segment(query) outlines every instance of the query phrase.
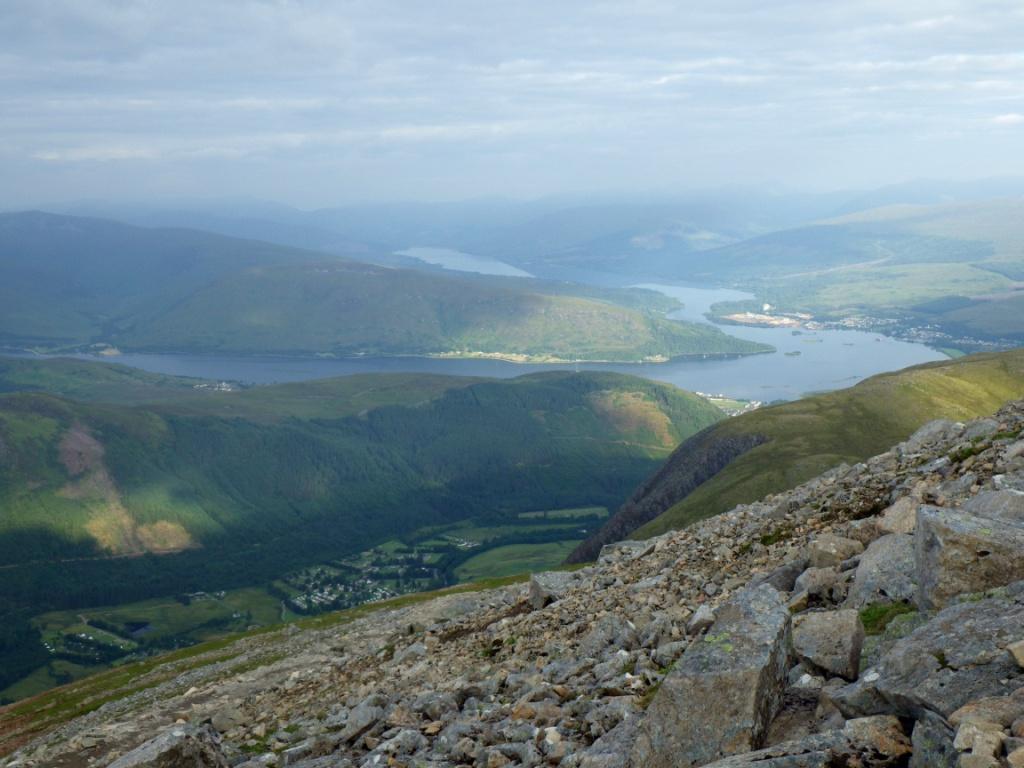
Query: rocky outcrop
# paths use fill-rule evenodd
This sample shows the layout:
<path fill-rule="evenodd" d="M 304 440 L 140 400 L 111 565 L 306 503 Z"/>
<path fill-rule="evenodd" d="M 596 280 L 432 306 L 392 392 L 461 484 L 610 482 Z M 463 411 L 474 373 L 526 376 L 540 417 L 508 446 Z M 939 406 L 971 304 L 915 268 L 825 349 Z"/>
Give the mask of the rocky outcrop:
<path fill-rule="evenodd" d="M 1024 578 L 1024 524 L 1008 521 L 989 515 L 983 516 L 963 510 L 924 506 L 918 510 L 915 540 L 919 606 L 927 610 L 941 608 L 959 594 L 981 591 Z"/>
<path fill-rule="evenodd" d="M 559 599 L 569 590 L 576 580 L 576 576 L 572 573 L 555 571 L 533 574 L 530 580 L 528 590 L 528 598 L 531 606 L 534 610 L 538 610 Z"/>
<path fill-rule="evenodd" d="M 229 763 L 221 749 L 220 742 L 215 729 L 209 725 L 197 726 L 183 724 L 175 726 L 111 763 L 109 768 L 228 768 Z"/>
<path fill-rule="evenodd" d="M 720 609 L 715 622 L 705 635 L 690 647 L 676 666 L 664 679 L 641 724 L 631 761 L 633 768 L 660 768 L 700 766 L 720 757 L 749 751 L 762 745 L 769 725 L 781 705 L 790 652 L 790 615 L 780 594 L 770 586 L 765 584 L 741 591 Z"/>
<path fill-rule="evenodd" d="M 915 575 L 915 537 L 902 533 L 893 533 L 879 538 L 870 544 L 860 558 L 846 603 L 855 609 L 882 602 L 913 602 L 917 591 Z"/>
<path fill-rule="evenodd" d="M 809 612 L 798 615 L 794 620 L 793 633 L 793 644 L 796 655 L 807 667 L 830 676 L 853 680 L 857 678 L 861 653 L 865 634 L 859 614 L 855 609 L 823 612 Z"/>
<path fill-rule="evenodd" d="M 913 750 L 898 718 L 888 716 L 851 720 L 843 728 L 796 741 L 788 742 L 763 750 L 706 764 L 710 768 L 834 768 L 839 765 L 860 768 L 892 768 L 905 765 L 907 757 Z"/>
<path fill-rule="evenodd" d="M 97 709 L 30 741 L 8 759 L 6 766 L 103 765 L 167 753 L 194 743 L 167 733 L 201 734 L 203 758 L 253 768 L 329 768 L 374 766 L 615 768 L 629 764 L 780 768 L 854 766 L 1019 766 L 1024 760 L 1024 598 L 1024 544 L 1019 537 L 1024 483 L 1024 403 L 1011 403 L 992 418 L 968 424 L 933 422 L 904 443 L 857 466 L 838 468 L 798 487 L 661 537 L 606 546 L 593 563 L 570 574 L 537 574 L 530 582 L 472 594 L 455 594 L 306 629 L 295 626 L 242 638 L 219 651 L 159 663 Z"/>
<path fill-rule="evenodd" d="M 858 681 L 831 694 L 831 699 L 846 716 L 855 716 L 888 713 L 917 719 L 930 711 L 948 717 L 969 702 L 985 697 L 1005 695 L 1024 685 L 1024 674 L 1007 648 L 1024 634 L 1024 581 L 999 594 L 980 600 L 973 599 L 947 608 L 893 647 L 876 666 L 864 671 Z"/>

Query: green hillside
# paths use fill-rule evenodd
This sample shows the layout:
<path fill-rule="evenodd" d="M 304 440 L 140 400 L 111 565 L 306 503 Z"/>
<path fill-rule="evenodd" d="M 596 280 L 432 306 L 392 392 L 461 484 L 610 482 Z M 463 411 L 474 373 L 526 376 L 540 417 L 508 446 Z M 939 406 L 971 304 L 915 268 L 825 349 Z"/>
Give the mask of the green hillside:
<path fill-rule="evenodd" d="M 201 379 L 153 373 L 124 365 L 71 358 L 24 358 L 0 357 L 0 393 L 27 392 L 46 393 L 68 399 L 108 404 L 165 406 L 181 413 L 243 418 L 260 421 L 280 421 L 289 417 L 308 418 L 335 418 L 359 414 L 384 405 L 421 405 L 448 390 L 484 381 L 480 378 L 419 373 L 363 374 L 270 386 L 234 387 L 236 391 L 227 393 L 210 390 L 211 382 Z"/>
<path fill-rule="evenodd" d="M 498 381 L 432 376 L 374 375 L 224 392 L 195 388 L 195 380 L 151 375 L 97 363 L 7 360 L 0 371 L 0 451 L 0 603 L 10 611 L 0 633 L 0 656 L 5 662 L 0 688 L 40 664 L 38 636 L 25 624 L 30 614 L 269 583 L 287 572 L 361 552 L 392 539 L 430 541 L 429 533 L 409 538 L 433 526 L 491 546 L 579 539 L 577 519 L 537 520 L 536 511 L 613 508 L 685 438 L 724 417 L 709 402 L 668 385 L 609 373 L 549 373 Z M 113 404 L 126 393 L 135 405 Z M 75 401 L 40 389 L 81 397 Z"/>
<path fill-rule="evenodd" d="M 668 321 L 663 314 L 671 306 L 659 295 L 649 291 L 596 289 L 526 280 L 387 268 L 287 247 L 181 229 L 147 229 L 100 220 L 35 213 L 0 214 L 0 346 L 67 350 L 105 344 L 128 350 L 249 354 L 332 355 L 488 355 L 515 359 L 640 361 L 689 355 L 758 353 L 770 348 L 728 336 L 713 327 Z"/>
<path fill-rule="evenodd" d="M 223 392 L 185 388 L 185 380 L 138 373 L 136 387 L 152 379 L 153 399 L 149 406 L 124 407 L 108 404 L 112 395 L 126 388 L 107 371 L 123 372 L 121 367 L 52 361 L 73 369 L 50 377 L 51 387 L 64 390 L 77 369 L 102 370 L 112 382 L 77 388 L 91 403 L 29 391 L 0 394 L 0 437 L 3 447 L 0 495 L 7 511 L 0 525 L 0 566 L 59 556 L 111 555 L 215 546 L 226 537 L 233 548 L 249 538 L 255 541 L 329 518 L 339 543 L 377 526 L 381 535 L 402 529 L 401 521 L 380 519 L 378 512 L 399 510 L 425 524 L 461 514 L 481 498 L 491 507 L 514 512 L 612 500 L 624 476 L 666 454 L 683 438 L 721 417 L 720 412 L 704 400 L 666 385 L 614 374 L 538 374 L 505 381 L 478 381 L 439 376 L 373 375 Z M 47 369 L 50 363 L 8 361 L 0 371 L 2 387 L 27 378 L 24 368 Z M 589 472 L 614 458 L 624 463 L 591 479 Z M 346 505 L 359 510 L 362 522 L 337 515 Z M 36 547 L 26 544 L 26 530 L 40 533 Z M 18 547 L 4 537 L 18 535 Z"/>
<path fill-rule="evenodd" d="M 236 239 L 192 230 L 138 228 L 103 220 L 29 212 L 0 214 L 0 342 L 82 343 L 101 338 L 126 318 L 161 311 L 203 285 L 242 268 L 322 259 L 323 255 L 256 241 Z"/>
<path fill-rule="evenodd" d="M 943 300 L 913 307 L 914 312 L 923 319 L 936 322 L 953 332 L 984 337 L 998 337 L 1024 341 L 1024 294 L 1002 294 L 973 300 L 959 295 Z"/>
<path fill-rule="evenodd" d="M 733 338 L 710 326 L 674 322 L 644 312 L 586 298 L 528 292 L 476 280 L 354 264 L 337 263 L 248 270 L 201 289 L 171 309 L 110 337 L 118 347 L 142 350 L 188 349 L 201 352 L 332 354 L 418 354 L 464 356 L 487 355 L 536 360 L 598 360 L 631 361 L 708 354 L 746 354 L 766 351 L 766 346 Z"/>
<path fill-rule="evenodd" d="M 977 355 L 910 368 L 865 379 L 854 387 L 764 408 L 724 421 L 683 443 L 656 476 L 644 484 L 584 550 L 590 552 L 601 539 L 629 537 L 643 538 L 685 525 L 795 486 L 842 462 L 855 463 L 890 448 L 928 421 L 938 418 L 965 419 L 992 413 L 1008 400 L 1024 396 L 1024 349 L 1004 353 Z"/>
<path fill-rule="evenodd" d="M 911 322 L 935 324 L 948 331 L 981 337 L 1024 338 L 1024 323 L 1020 323 L 1018 282 L 1024 275 L 1024 198 L 1008 198 L 976 202 L 925 206 L 899 205 L 869 210 L 795 229 L 780 231 L 712 251 L 682 266 L 690 278 L 725 282 L 755 290 L 759 298 L 789 309 L 806 310 L 823 317 L 836 317 L 863 312 L 902 317 Z"/>

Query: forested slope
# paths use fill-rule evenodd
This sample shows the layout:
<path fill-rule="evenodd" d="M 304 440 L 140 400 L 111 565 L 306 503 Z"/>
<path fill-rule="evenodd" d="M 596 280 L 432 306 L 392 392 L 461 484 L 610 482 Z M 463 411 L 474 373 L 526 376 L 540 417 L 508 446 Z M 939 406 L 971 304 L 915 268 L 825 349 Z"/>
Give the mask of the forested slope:
<path fill-rule="evenodd" d="M 466 381 L 441 377 L 373 376 L 227 392 L 194 389 L 183 380 L 125 373 L 117 368 L 73 362 L 8 364 L 0 382 L 27 387 L 35 367 L 37 381 L 56 390 L 72 388 L 72 380 L 90 380 L 77 388 L 91 403 L 36 391 L 0 394 L 0 601 L 15 612 L 5 625 L 10 647 L 27 648 L 23 635 L 26 612 L 123 602 L 154 596 L 263 583 L 289 569 L 362 550 L 378 542 L 419 528 L 475 517 L 499 522 L 528 511 L 593 505 L 613 507 L 685 437 L 724 417 L 712 404 L 673 387 L 619 374 L 551 373 L 500 381 Z M 110 392 L 132 390 L 139 402 L 148 386 L 160 401 L 131 407 L 109 403 Z M 17 667 L 9 658 L 6 674 L 16 676 Z"/>

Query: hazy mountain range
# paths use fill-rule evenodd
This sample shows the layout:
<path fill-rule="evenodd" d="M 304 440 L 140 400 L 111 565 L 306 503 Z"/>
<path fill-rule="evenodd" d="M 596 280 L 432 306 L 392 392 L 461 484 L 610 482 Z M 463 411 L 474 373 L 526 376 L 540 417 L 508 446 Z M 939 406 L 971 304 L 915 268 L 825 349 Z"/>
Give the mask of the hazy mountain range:
<path fill-rule="evenodd" d="M 31 212 L 0 215 L 0 341 L 10 346 L 67 349 L 99 344 L 134 350 L 303 355 L 399 355 L 500 356 L 514 359 L 635 361 L 691 355 L 755 353 L 768 347 L 728 336 L 712 326 L 666 320 L 663 314 L 675 304 L 650 291 L 601 289 L 521 279 L 385 267 L 322 252 L 184 229 L 136 227 L 106 220 Z"/>

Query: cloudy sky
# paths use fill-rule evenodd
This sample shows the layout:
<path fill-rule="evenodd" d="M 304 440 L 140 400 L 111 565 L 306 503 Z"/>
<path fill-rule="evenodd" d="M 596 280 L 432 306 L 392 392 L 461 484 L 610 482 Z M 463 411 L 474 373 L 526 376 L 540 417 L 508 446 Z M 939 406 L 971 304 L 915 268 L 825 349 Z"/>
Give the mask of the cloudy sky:
<path fill-rule="evenodd" d="M 492 195 L 528 197 L 583 190 L 627 192 L 766 183 L 819 188 L 870 186 L 915 178 L 965 178 L 1024 173 L 1024 4 L 1017 0 L 710 1 L 706 2 L 531 0 L 336 0 L 329 2 L 230 0 L 3 0 L 0 17 L 0 204 L 98 197 L 106 199 L 248 195 L 310 206 L 362 200 L 459 198 Z"/>

